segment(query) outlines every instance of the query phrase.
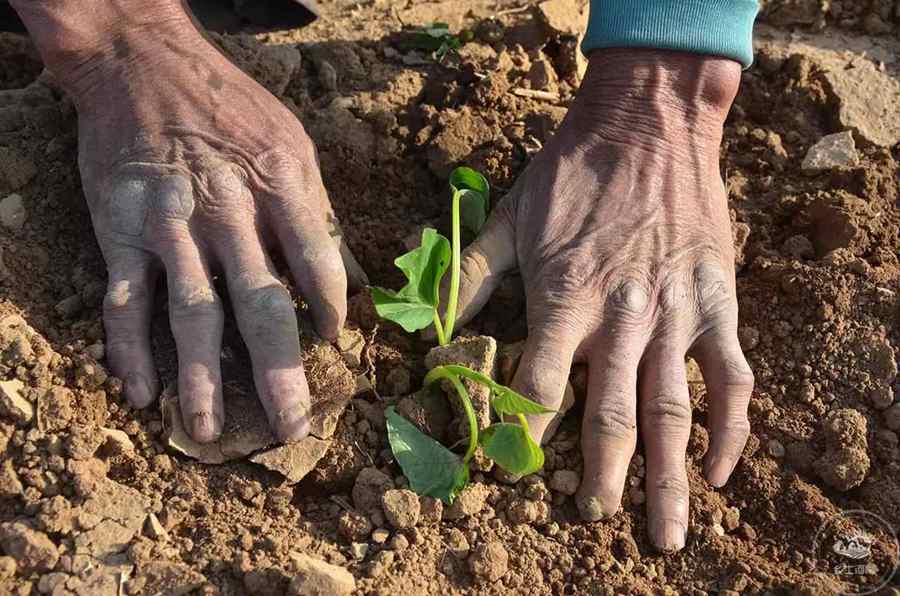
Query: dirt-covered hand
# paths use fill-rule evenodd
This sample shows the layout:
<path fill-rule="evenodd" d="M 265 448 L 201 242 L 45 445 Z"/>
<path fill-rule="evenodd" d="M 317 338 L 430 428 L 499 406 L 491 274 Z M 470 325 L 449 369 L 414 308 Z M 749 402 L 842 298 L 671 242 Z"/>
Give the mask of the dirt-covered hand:
<path fill-rule="evenodd" d="M 319 172 L 315 148 L 298 120 L 274 97 L 222 56 L 197 30 L 178 2 L 142 3 L 120 0 L 89 7 L 65 14 L 19 6 L 48 63 L 76 104 L 79 120 L 79 165 L 95 231 L 110 273 L 104 307 L 107 353 L 113 373 L 123 378 L 127 400 L 138 408 L 148 406 L 160 392 L 149 336 L 152 301 L 159 273 L 165 272 L 169 298 L 169 316 L 178 351 L 178 390 L 185 425 L 197 441 L 213 441 L 222 432 L 224 419 L 220 362 L 224 315 L 221 301 L 214 288 L 214 274 L 223 273 L 242 336 L 250 352 L 256 386 L 276 437 L 285 440 L 299 439 L 308 433 L 309 392 L 301 363 L 297 320 L 291 295 L 277 277 L 267 249 L 277 244 L 283 252 L 318 332 L 326 338 L 336 338 L 345 320 L 347 279 L 340 251 L 331 234 L 336 224 Z M 59 37 L 57 30 L 64 30 L 63 42 L 44 42 Z M 74 3 L 50 3 L 69 9 Z"/>
<path fill-rule="evenodd" d="M 573 360 L 587 362 L 589 378 L 582 433 L 583 479 L 575 499 L 584 518 L 597 521 L 618 511 L 639 427 L 646 453 L 646 489 L 651 541 L 665 551 L 684 547 L 688 520 L 689 491 L 685 460 L 692 419 L 684 359 L 688 352 L 699 361 L 708 389 L 709 446 L 704 473 L 711 485 L 723 486 L 738 460 L 750 430 L 746 412 L 754 380 L 738 342 L 732 237 L 724 187 L 717 164 L 724 120 L 739 85 L 740 64 L 724 59 L 652 50 L 605 50 L 592 53 L 586 78 L 560 130 L 525 171 L 463 257 L 462 319 L 473 317 L 508 270 L 518 266 L 525 282 L 529 336 L 513 387 L 552 408 L 559 407 Z M 535 439 L 544 438 L 551 415 L 530 420 Z"/>

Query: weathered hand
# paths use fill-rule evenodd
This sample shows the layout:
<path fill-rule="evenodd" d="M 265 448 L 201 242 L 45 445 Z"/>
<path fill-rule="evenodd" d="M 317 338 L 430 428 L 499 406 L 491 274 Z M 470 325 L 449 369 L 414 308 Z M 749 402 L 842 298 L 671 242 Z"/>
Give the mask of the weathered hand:
<path fill-rule="evenodd" d="M 213 274 L 223 272 L 242 336 L 250 350 L 256 387 L 276 436 L 283 440 L 299 439 L 308 432 L 309 393 L 301 362 L 297 320 L 290 293 L 277 278 L 266 247 L 278 243 L 321 336 L 336 338 L 345 320 L 347 280 L 339 249 L 330 234 L 336 225 L 319 172 L 315 148 L 297 119 L 275 98 L 228 61 L 201 36 L 178 6 L 162 2 L 159 15 L 128 0 L 97 6 L 98 13 L 120 10 L 134 26 L 114 29 L 113 43 L 97 42 L 102 51 L 81 60 L 71 58 L 84 52 L 47 52 L 52 67 L 76 103 L 79 119 L 79 165 L 95 231 L 110 273 L 104 308 L 108 359 L 113 372 L 124 379 L 126 399 L 139 408 L 152 403 L 160 388 L 150 346 L 149 328 L 152 300 L 159 272 L 166 272 L 171 327 L 177 344 L 179 371 L 178 388 L 184 422 L 196 441 L 213 441 L 222 431 L 224 417 L 220 368 L 223 310 L 213 285 Z M 94 22 L 81 26 L 87 33 L 113 34 Z"/>
<path fill-rule="evenodd" d="M 525 282 L 529 336 L 513 385 L 518 391 L 551 407 L 559 407 L 573 360 L 588 362 L 589 380 L 582 435 L 584 474 L 576 500 L 583 517 L 592 521 L 610 516 L 619 508 L 630 459 L 636 447 L 638 421 L 646 452 L 646 477 L 651 540 L 659 549 L 676 550 L 685 546 L 689 493 L 684 456 L 692 423 L 684 356 L 689 352 L 699 360 L 709 391 L 710 446 L 705 461 L 705 477 L 716 487 L 725 483 L 740 456 L 750 428 L 746 413 L 754 379 L 738 344 L 732 239 L 724 187 L 717 167 L 723 122 L 739 85 L 740 65 L 728 60 L 661 51 L 632 49 L 595 51 L 579 94 L 557 134 L 532 162 L 463 257 L 462 319 L 471 318 L 483 305 L 506 271 L 518 266 Z M 544 438 L 550 415 L 530 421 L 535 439 Z"/>

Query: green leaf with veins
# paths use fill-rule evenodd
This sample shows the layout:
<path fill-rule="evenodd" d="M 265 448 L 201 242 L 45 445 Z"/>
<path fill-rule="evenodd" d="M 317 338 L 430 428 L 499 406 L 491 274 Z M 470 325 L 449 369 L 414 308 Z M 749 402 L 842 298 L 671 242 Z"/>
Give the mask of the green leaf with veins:
<path fill-rule="evenodd" d="M 457 167 L 450 175 L 449 184 L 453 192 L 458 194 L 460 202 L 460 213 L 463 226 L 477 234 L 485 223 L 490 206 L 490 187 L 486 178 L 476 170 L 466 167 Z"/>
<path fill-rule="evenodd" d="M 499 384 L 495 384 L 492 388 L 494 396 L 490 404 L 501 418 L 505 415 L 515 415 L 519 414 L 530 415 L 553 413 L 554 410 L 549 409 L 540 404 L 529 399 L 509 388 Z"/>
<path fill-rule="evenodd" d="M 410 488 L 419 495 L 425 495 L 440 499 L 449 505 L 468 483 L 469 479 L 468 466 L 464 465 L 461 458 L 433 439 L 420 431 L 417 427 L 398 414 L 393 407 L 388 407 L 385 411 L 388 439 L 393 453 L 410 484 Z"/>
<path fill-rule="evenodd" d="M 432 228 L 426 228 L 423 232 L 420 246 L 396 259 L 394 264 L 403 271 L 408 281 L 406 285 L 398 291 L 375 287 L 371 288 L 372 299 L 379 316 L 395 322 L 411 333 L 424 328 L 432 323 L 439 301 L 439 282 L 450 264 L 451 252 L 449 241 Z"/>
<path fill-rule="evenodd" d="M 481 433 L 480 442 L 484 450 L 485 455 L 496 462 L 499 466 L 509 473 L 520 476 L 531 474 L 541 469 L 544 463 L 544 455 L 542 450 L 531 438 L 524 427 L 515 424 L 507 423 L 498 423 L 490 426 Z"/>

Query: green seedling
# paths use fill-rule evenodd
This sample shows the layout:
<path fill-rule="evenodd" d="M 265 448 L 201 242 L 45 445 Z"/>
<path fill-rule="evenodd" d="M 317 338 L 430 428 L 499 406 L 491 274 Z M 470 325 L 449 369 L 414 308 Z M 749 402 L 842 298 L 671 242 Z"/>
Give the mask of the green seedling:
<path fill-rule="evenodd" d="M 467 451 L 461 457 L 421 431 L 391 408 L 386 409 L 388 436 L 392 451 L 415 492 L 441 499 L 449 505 L 468 483 L 470 462 L 480 444 L 485 455 L 509 473 L 520 476 L 535 472 L 544 465 L 544 453 L 528 434 L 527 415 L 553 412 L 483 375 L 464 366 L 445 365 L 433 368 L 423 382 L 427 386 L 446 380 L 456 393 L 466 415 L 469 431 Z M 371 289 L 376 310 L 381 317 L 393 321 L 411 333 L 434 325 L 439 345 L 448 345 L 452 339 L 458 303 L 461 251 L 461 227 L 477 233 L 485 222 L 489 207 L 490 185 L 481 174 L 469 168 L 461 167 L 452 172 L 448 183 L 452 193 L 451 216 L 451 241 L 431 228 L 424 229 L 419 247 L 397 258 L 394 263 L 405 273 L 407 284 L 398 291 L 375 287 Z M 480 433 L 471 400 L 463 382 L 463 378 L 489 387 L 491 407 L 499 420 Z M 443 322 L 439 313 L 441 280 L 449 267 L 450 279 Z M 505 422 L 514 417 L 519 424 Z"/>
<path fill-rule="evenodd" d="M 408 48 L 431 52 L 433 59 L 439 62 L 448 54 L 459 50 L 463 44 L 471 40 L 473 36 L 472 31 L 464 30 L 457 35 L 451 34 L 448 23 L 434 22 L 414 32 L 406 45 Z"/>

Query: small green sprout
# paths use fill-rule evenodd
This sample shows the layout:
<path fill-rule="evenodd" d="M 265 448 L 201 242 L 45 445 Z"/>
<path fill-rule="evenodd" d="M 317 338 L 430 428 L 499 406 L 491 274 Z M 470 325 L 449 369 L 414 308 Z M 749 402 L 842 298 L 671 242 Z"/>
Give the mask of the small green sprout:
<path fill-rule="evenodd" d="M 483 375 L 461 365 L 445 365 L 433 368 L 423 381 L 426 386 L 445 380 L 454 388 L 465 412 L 469 428 L 468 446 L 465 455 L 460 457 L 424 433 L 389 407 L 386 411 L 388 437 L 393 453 L 415 492 L 441 499 L 449 505 L 468 483 L 470 462 L 480 443 L 485 454 L 507 472 L 520 476 L 535 472 L 544 465 L 544 453 L 528 434 L 527 415 L 553 412 Z M 407 276 L 407 284 L 397 292 L 373 286 L 371 290 L 376 310 L 381 317 L 396 322 L 409 333 L 434 325 L 439 344 L 446 345 L 452 340 L 458 303 L 461 253 L 461 226 L 476 234 L 485 223 L 489 207 L 490 187 L 483 175 L 469 168 L 459 167 L 450 174 L 449 185 L 452 192 L 451 217 L 451 241 L 431 228 L 424 229 L 419 247 L 397 258 L 395 263 Z M 490 405 L 500 421 L 479 432 L 476 416 L 462 377 L 490 388 Z M 441 280 L 449 267 L 451 276 L 443 322 L 439 314 Z M 519 424 L 502 421 L 514 416 Z"/>
<path fill-rule="evenodd" d="M 468 30 L 463 30 L 457 36 L 450 32 L 449 24 L 442 22 L 434 22 L 415 31 L 405 46 L 411 49 L 416 49 L 431 52 L 434 60 L 438 62 L 442 61 L 444 57 L 450 53 L 458 51 L 462 46 L 473 38 L 472 32 Z"/>

